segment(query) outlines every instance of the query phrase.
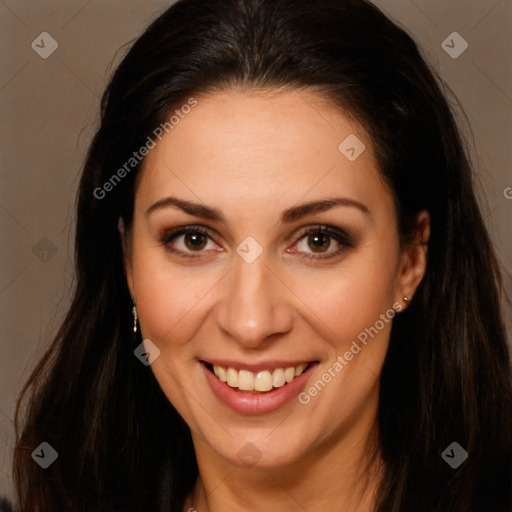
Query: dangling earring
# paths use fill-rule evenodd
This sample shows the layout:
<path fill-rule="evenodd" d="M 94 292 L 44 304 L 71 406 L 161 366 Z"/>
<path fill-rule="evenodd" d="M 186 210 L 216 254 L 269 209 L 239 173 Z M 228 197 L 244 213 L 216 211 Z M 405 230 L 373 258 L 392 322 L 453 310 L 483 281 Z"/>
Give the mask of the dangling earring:
<path fill-rule="evenodd" d="M 137 331 L 137 320 L 138 318 L 137 313 L 137 309 L 134 301 L 133 303 L 132 312 L 132 313 L 134 320 L 133 330 L 135 334 Z M 132 301 L 133 301 L 133 297 L 132 296 Z"/>

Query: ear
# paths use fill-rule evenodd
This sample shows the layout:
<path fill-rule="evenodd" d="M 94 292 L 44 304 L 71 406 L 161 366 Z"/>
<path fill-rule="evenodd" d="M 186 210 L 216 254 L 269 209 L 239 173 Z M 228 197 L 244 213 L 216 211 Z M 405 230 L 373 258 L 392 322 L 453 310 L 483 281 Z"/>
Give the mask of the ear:
<path fill-rule="evenodd" d="M 402 305 L 402 311 L 406 308 L 408 303 L 413 297 L 425 273 L 427 263 L 428 243 L 430 236 L 430 216 L 427 210 L 422 210 L 418 215 L 416 221 L 416 228 L 413 240 L 409 241 L 403 249 L 400 260 L 397 278 L 395 299 L 397 303 Z"/>
<path fill-rule="evenodd" d="M 133 284 L 132 259 L 132 237 L 131 230 L 127 230 L 124 223 L 124 219 L 121 217 L 119 217 L 118 222 L 118 230 L 120 235 L 123 257 L 123 264 L 124 270 L 131 296 L 134 297 Z"/>

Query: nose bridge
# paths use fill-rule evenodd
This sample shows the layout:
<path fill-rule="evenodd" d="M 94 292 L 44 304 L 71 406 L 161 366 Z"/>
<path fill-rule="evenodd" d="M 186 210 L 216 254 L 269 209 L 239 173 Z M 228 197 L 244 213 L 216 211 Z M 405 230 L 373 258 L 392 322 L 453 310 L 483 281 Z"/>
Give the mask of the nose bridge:
<path fill-rule="evenodd" d="M 249 347 L 256 348 L 270 336 L 277 333 L 283 333 L 291 328 L 291 312 L 286 300 L 282 287 L 269 268 L 267 259 L 263 255 L 249 263 L 239 256 L 235 259 L 230 278 L 226 283 L 226 289 L 222 296 L 222 303 L 218 317 L 219 327 L 239 342 Z"/>
<path fill-rule="evenodd" d="M 235 263 L 235 268 L 233 274 L 233 281 L 232 288 L 233 298 L 236 298 L 238 303 L 242 304 L 245 302 L 249 309 L 259 305 L 270 306 L 273 299 L 269 276 L 269 271 L 266 260 L 262 257 L 251 263 L 240 260 Z"/>

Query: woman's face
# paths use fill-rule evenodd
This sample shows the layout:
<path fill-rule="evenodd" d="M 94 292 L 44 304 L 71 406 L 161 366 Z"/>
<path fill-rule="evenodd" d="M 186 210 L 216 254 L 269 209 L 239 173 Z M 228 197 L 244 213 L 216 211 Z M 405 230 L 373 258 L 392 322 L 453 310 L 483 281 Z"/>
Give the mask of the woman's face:
<path fill-rule="evenodd" d="M 353 449 L 362 444 L 374 424 L 378 404 L 379 378 L 387 348 L 394 313 L 405 307 L 403 297 L 412 295 L 423 274 L 423 254 L 400 250 L 393 200 L 378 172 L 371 141 L 366 132 L 311 91 L 289 91 L 265 95 L 235 90 L 197 98 L 197 106 L 167 133 L 146 158 L 136 193 L 134 222 L 125 259 L 129 286 L 136 300 L 142 337 L 157 346 L 161 353 L 150 366 L 163 391 L 191 428 L 198 459 L 216 459 L 239 466 L 284 467 L 322 450 Z"/>

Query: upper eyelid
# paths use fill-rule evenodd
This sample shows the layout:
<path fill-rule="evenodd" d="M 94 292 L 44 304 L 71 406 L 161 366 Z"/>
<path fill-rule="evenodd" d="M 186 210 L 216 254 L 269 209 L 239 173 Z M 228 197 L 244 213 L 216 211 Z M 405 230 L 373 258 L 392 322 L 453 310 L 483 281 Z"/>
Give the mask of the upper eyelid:
<path fill-rule="evenodd" d="M 340 236 L 344 236 L 348 238 L 352 238 L 351 237 L 348 230 L 341 227 L 332 226 L 327 224 L 316 223 L 296 230 L 285 240 L 289 240 L 291 237 L 298 236 L 302 237 L 312 232 L 323 232 L 333 236 L 337 234 Z"/>
<path fill-rule="evenodd" d="M 193 224 L 187 224 L 163 230 L 161 234 L 156 236 L 160 240 L 170 239 L 172 237 L 176 238 L 184 235 L 189 234 L 186 232 L 199 232 L 204 234 L 210 237 L 216 243 L 215 237 L 216 231 L 206 226 Z"/>

